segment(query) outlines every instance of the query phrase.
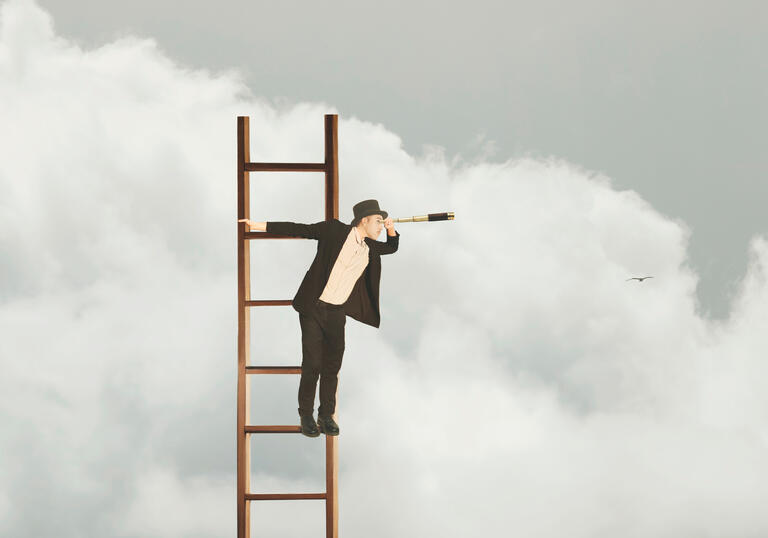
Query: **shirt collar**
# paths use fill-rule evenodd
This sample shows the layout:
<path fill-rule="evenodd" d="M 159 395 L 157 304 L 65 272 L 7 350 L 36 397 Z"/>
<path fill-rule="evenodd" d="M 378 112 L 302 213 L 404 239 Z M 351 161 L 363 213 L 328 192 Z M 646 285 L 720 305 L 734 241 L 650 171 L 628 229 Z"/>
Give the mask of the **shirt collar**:
<path fill-rule="evenodd" d="M 353 231 L 355 239 L 358 244 L 361 244 L 365 241 L 359 235 L 357 227 L 353 227 Z"/>

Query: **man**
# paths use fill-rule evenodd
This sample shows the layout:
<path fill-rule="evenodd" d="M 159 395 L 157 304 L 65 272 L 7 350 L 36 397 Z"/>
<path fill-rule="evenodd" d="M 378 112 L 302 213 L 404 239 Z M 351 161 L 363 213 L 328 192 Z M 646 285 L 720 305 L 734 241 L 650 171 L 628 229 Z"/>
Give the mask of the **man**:
<path fill-rule="evenodd" d="M 252 230 L 314 239 L 318 240 L 317 253 L 292 302 L 293 308 L 298 311 L 302 334 L 302 371 L 298 395 L 302 434 L 316 438 L 321 432 L 327 435 L 338 435 L 340 429 L 332 417 L 335 411 L 338 377 L 345 345 L 344 339 L 346 316 L 378 328 L 380 324 L 379 291 L 381 268 L 380 256 L 396 252 L 398 248 L 399 234 L 387 212 L 380 210 L 377 199 L 363 200 L 353 207 L 354 218 L 349 226 L 336 219 L 309 224 L 286 222 L 254 222 L 244 219 Z M 313 419 L 314 401 L 318 377 L 320 377 L 320 403 L 317 422 Z M 387 243 L 376 241 L 383 226 L 387 229 Z"/>

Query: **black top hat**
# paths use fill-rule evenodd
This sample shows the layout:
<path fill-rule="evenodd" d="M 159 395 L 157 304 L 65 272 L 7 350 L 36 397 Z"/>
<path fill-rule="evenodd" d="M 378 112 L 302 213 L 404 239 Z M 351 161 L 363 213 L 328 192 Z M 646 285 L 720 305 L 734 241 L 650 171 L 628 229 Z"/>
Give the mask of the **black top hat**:
<path fill-rule="evenodd" d="M 351 223 L 352 226 L 356 226 L 360 221 L 364 217 L 376 214 L 381 214 L 383 219 L 387 219 L 388 213 L 379 209 L 378 201 L 374 199 L 368 199 L 360 202 L 354 205 L 353 208 L 354 218 Z"/>

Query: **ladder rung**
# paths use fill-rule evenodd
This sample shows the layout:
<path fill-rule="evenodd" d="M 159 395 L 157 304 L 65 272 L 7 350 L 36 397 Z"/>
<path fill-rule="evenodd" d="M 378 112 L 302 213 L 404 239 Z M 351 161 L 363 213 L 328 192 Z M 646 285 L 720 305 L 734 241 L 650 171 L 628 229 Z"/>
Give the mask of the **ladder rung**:
<path fill-rule="evenodd" d="M 274 494 L 262 494 L 246 493 L 244 498 L 248 501 L 261 500 L 284 500 L 307 499 L 327 499 L 327 493 L 300 493 Z"/>
<path fill-rule="evenodd" d="M 250 162 L 244 164 L 244 170 L 248 172 L 255 171 L 281 171 L 304 172 L 322 172 L 326 171 L 327 167 L 325 163 L 277 163 L 273 162 L 269 163 L 261 162 Z"/>
<path fill-rule="evenodd" d="M 291 298 L 286 300 L 245 300 L 245 306 L 249 307 L 254 306 L 291 306 L 292 302 Z"/>
<path fill-rule="evenodd" d="M 297 425 L 245 425 L 245 433 L 301 433 L 301 427 Z"/>
<path fill-rule="evenodd" d="M 277 234 L 269 232 L 246 231 L 244 234 L 244 240 L 263 239 L 307 239 L 303 237 L 290 236 Z"/>
<path fill-rule="evenodd" d="M 245 374 L 301 374 L 301 366 L 246 366 Z"/>

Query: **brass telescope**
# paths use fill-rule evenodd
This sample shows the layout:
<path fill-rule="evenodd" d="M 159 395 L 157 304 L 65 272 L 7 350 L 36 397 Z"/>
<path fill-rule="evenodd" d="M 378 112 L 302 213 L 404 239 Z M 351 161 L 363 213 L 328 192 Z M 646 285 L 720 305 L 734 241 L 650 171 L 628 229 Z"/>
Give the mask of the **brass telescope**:
<path fill-rule="evenodd" d="M 454 212 L 444 212 L 442 213 L 436 213 L 418 216 L 408 217 L 393 219 L 393 222 L 414 222 L 433 221 L 450 220 L 454 220 Z"/>

